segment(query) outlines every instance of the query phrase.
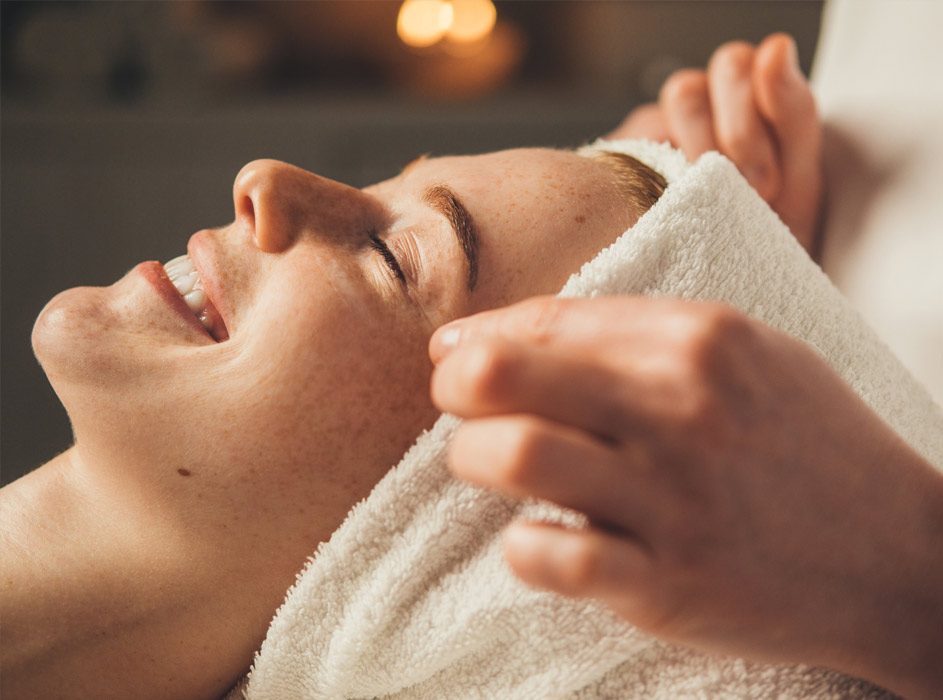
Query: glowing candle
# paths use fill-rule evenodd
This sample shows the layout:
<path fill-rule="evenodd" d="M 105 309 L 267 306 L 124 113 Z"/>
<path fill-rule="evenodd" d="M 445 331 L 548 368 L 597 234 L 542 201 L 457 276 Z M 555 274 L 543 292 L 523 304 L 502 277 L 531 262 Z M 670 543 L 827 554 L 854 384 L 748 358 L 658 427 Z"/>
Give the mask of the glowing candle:
<path fill-rule="evenodd" d="M 408 45 L 415 47 L 426 47 L 431 46 L 440 41 L 452 25 L 454 18 L 454 9 L 452 3 L 445 0 L 406 0 L 400 9 L 397 21 L 397 32 L 402 41 Z"/>
<path fill-rule="evenodd" d="M 494 27 L 496 20 L 496 8 L 491 0 L 452 0 L 453 18 L 446 32 L 447 38 L 456 42 L 467 43 L 477 42 L 487 37 Z"/>

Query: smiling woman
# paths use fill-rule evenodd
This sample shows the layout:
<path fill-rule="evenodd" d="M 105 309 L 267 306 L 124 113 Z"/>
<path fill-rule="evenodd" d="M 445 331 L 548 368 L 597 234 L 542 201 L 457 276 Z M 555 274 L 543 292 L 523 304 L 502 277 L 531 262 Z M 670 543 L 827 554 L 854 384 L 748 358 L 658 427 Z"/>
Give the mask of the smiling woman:
<path fill-rule="evenodd" d="M 393 179 L 359 190 L 278 161 L 253 161 L 240 170 L 233 188 L 235 221 L 191 236 L 186 254 L 166 264 L 143 262 L 109 288 L 75 288 L 59 294 L 43 310 L 32 333 L 35 352 L 73 422 L 74 447 L 2 491 L 3 583 L 3 692 L 11 697 L 217 698 L 246 671 L 276 609 L 303 564 L 438 414 L 427 394 L 432 367 L 426 348 L 434 328 L 458 317 L 560 289 L 569 275 L 632 225 L 656 200 L 666 184 L 661 176 L 632 158 L 618 154 L 589 157 L 566 151 L 522 149 L 475 156 L 419 159 Z"/>

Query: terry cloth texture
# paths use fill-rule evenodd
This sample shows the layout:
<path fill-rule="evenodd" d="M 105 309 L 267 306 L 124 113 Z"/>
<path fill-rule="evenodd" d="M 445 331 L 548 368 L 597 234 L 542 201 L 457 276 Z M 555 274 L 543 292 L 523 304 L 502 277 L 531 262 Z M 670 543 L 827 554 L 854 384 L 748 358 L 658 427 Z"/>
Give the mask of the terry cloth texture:
<path fill-rule="evenodd" d="M 252 669 L 245 695 L 251 700 L 387 698 L 425 700 L 667 699 L 674 700 L 887 698 L 886 691 L 826 670 L 800 666 L 772 666 L 706 655 L 656 640 L 628 625 L 601 605 L 529 589 L 512 576 L 501 556 L 500 531 L 513 519 L 522 517 L 579 523 L 579 517 L 545 503 L 520 503 L 453 480 L 445 467 L 443 453 L 459 420 L 445 415 L 409 451 L 309 561 L 273 621 Z M 628 152 L 663 173 L 670 184 L 661 198 L 629 231 L 569 280 L 563 295 L 644 294 L 726 302 L 812 345 L 887 422 L 939 468 L 943 463 L 943 414 L 861 320 L 727 159 L 710 152 L 692 166 L 666 145 L 627 141 L 593 146 Z"/>

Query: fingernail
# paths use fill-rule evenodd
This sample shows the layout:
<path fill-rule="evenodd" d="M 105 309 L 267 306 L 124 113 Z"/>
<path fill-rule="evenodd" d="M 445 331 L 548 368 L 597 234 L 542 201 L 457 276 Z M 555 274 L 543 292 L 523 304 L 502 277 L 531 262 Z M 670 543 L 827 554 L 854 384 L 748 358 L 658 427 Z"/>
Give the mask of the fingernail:
<path fill-rule="evenodd" d="M 460 338 L 461 332 L 461 327 L 457 324 L 453 326 L 445 326 L 440 332 L 438 340 L 441 347 L 446 350 L 450 350 L 457 346 Z"/>
<path fill-rule="evenodd" d="M 458 345 L 461 335 L 461 327 L 460 323 L 454 321 L 443 326 L 436 330 L 430 340 L 430 357 L 436 364 L 440 361 Z"/>

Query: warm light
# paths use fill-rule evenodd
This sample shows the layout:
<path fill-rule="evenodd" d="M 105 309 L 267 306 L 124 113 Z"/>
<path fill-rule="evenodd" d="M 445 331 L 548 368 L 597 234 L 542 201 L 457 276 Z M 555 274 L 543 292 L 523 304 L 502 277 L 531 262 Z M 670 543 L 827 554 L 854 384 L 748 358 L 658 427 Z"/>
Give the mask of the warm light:
<path fill-rule="evenodd" d="M 485 38 L 493 29 L 496 19 L 496 8 L 491 0 L 452 0 L 451 4 L 453 9 L 454 17 L 447 31 L 448 39 L 464 43 L 476 42 Z"/>
<path fill-rule="evenodd" d="M 445 0 L 406 0 L 400 9 L 397 21 L 397 33 L 404 43 L 416 47 L 426 47 L 437 43 L 445 34 L 453 24 L 454 16 L 454 9 L 452 3 Z"/>

